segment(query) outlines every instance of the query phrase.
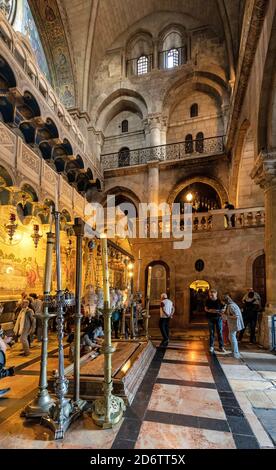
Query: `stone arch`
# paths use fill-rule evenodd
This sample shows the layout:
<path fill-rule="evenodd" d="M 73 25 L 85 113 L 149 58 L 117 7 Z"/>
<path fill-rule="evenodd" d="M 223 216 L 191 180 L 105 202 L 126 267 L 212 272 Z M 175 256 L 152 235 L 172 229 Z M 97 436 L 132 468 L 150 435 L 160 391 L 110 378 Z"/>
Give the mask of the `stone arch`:
<path fill-rule="evenodd" d="M 136 103 L 140 109 L 143 116 L 146 116 L 148 111 L 148 106 L 143 96 L 139 93 L 132 89 L 123 88 L 119 89 L 114 87 L 114 90 L 107 96 L 104 94 L 100 95 L 92 109 L 91 114 L 94 118 L 94 124 L 96 128 L 103 111 L 116 103 L 116 101 L 120 101 L 120 100 L 124 99 L 130 102 Z"/>
<path fill-rule="evenodd" d="M 147 264 L 147 265 L 145 268 L 145 295 L 146 295 L 148 279 L 148 268 L 151 267 L 159 266 L 159 265 L 163 267 L 165 271 L 166 275 L 165 282 L 166 280 L 166 287 L 164 291 L 164 293 L 168 293 L 167 294 L 170 299 L 170 273 L 171 271 L 169 265 L 163 260 L 159 260 L 154 260 Z"/>
<path fill-rule="evenodd" d="M 38 202 L 39 200 L 39 193 L 38 188 L 37 188 L 32 184 L 25 180 L 23 180 L 20 185 L 20 189 L 22 192 L 26 192 L 31 197 L 33 202 Z"/>
<path fill-rule="evenodd" d="M 127 94 L 123 94 L 120 96 L 116 96 L 110 102 L 106 101 L 106 105 L 101 107 L 98 113 L 98 117 L 96 123 L 96 128 L 104 132 L 104 131 L 109 123 L 115 116 L 124 111 L 128 111 L 135 114 L 139 116 L 142 121 L 147 115 L 147 107 L 142 97 L 138 96 L 130 96 Z"/>
<path fill-rule="evenodd" d="M 246 134 L 250 126 L 249 120 L 245 119 L 241 125 L 238 133 L 238 137 L 236 146 L 233 157 L 232 164 L 231 180 L 230 189 L 230 201 L 235 201 L 236 204 L 238 180 L 242 150 Z"/>
<path fill-rule="evenodd" d="M 143 41 L 148 47 L 147 51 L 146 49 L 140 52 L 144 54 L 152 53 L 153 49 L 153 39 L 152 35 L 149 31 L 145 30 L 138 30 L 133 34 L 129 37 L 126 43 L 126 49 L 125 47 L 127 59 L 136 58 L 137 55 L 135 47 L 139 41 Z M 134 57 L 131 56 L 134 54 Z"/>
<path fill-rule="evenodd" d="M 16 180 L 12 170 L 3 162 L 1 160 L 0 165 L 0 188 L 4 186 L 6 187 L 15 186 L 16 184 Z"/>
<path fill-rule="evenodd" d="M 192 74 L 189 72 L 184 73 L 182 78 L 174 82 L 167 90 L 163 99 L 163 104 L 162 106 L 164 114 L 168 115 L 181 98 L 186 95 L 186 96 L 192 91 L 200 91 L 213 97 L 219 109 L 224 104 L 229 104 L 229 95 L 225 81 L 218 75 L 208 71 L 203 72 L 199 71 Z"/>
<path fill-rule="evenodd" d="M 258 250 L 250 254 L 251 255 L 247 258 L 246 267 L 246 288 L 250 289 L 253 285 L 253 265 L 255 260 L 260 256 L 265 254 L 265 252 L 263 248 L 262 250 Z"/>
<path fill-rule="evenodd" d="M 15 75 L 13 70 L 8 63 L 4 57 L 0 56 L 0 79 L 4 80 L 7 84 L 7 89 L 16 87 L 17 82 L 16 81 Z M 1 88 L 3 88 L 2 84 L 1 83 Z"/>
<path fill-rule="evenodd" d="M 116 186 L 116 187 L 110 189 L 106 191 L 101 201 L 102 205 L 106 207 L 106 199 L 108 195 L 121 196 L 125 196 L 129 201 L 133 203 L 136 208 L 136 210 L 138 215 L 138 209 L 141 202 L 137 195 L 130 189 L 125 187 L 120 186 Z"/>
<path fill-rule="evenodd" d="M 263 205 L 263 192 L 260 187 L 256 185 L 250 175 L 253 168 L 255 159 L 254 140 L 252 130 L 248 121 L 244 121 L 241 127 L 238 139 L 237 148 L 237 155 L 235 159 L 233 187 L 232 191 L 236 190 L 233 194 L 235 203 L 235 207 L 242 207 L 240 208 Z"/>
<path fill-rule="evenodd" d="M 221 203 L 222 208 L 224 203 L 224 202 L 228 200 L 228 194 L 222 183 L 215 179 L 204 176 L 199 175 L 188 179 L 176 185 L 169 195 L 167 202 L 170 206 L 172 204 L 179 193 L 184 189 L 194 183 L 198 182 L 207 184 L 212 187 L 216 191 L 219 196 Z"/>
<path fill-rule="evenodd" d="M 261 88 L 259 109 L 258 116 L 258 153 L 262 150 L 268 150 L 276 147 L 276 74 L 275 70 L 276 60 L 276 14 L 273 21 L 267 54 L 263 74 L 263 79 Z"/>

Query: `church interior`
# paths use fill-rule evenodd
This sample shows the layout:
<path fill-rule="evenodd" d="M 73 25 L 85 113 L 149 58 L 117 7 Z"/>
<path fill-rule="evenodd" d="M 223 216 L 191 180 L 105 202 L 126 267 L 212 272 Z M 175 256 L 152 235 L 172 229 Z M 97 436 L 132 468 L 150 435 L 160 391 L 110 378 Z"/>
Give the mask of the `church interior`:
<path fill-rule="evenodd" d="M 0 0 L 0 449 L 276 449 L 276 7 L 276 0 Z"/>

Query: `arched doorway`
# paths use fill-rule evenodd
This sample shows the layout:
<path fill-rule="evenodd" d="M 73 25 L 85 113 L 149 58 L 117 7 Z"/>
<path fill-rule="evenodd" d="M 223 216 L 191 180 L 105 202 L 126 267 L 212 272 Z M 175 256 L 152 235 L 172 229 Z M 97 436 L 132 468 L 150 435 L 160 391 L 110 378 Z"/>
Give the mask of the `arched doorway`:
<path fill-rule="evenodd" d="M 205 301 L 207 298 L 209 288 L 210 290 L 210 285 L 207 281 L 200 279 L 202 280 L 196 280 L 191 283 L 189 287 L 190 291 L 190 322 L 200 322 L 205 321 L 205 314 L 204 307 Z"/>
<path fill-rule="evenodd" d="M 201 182 L 193 182 L 193 183 L 183 188 L 183 190 L 178 193 L 174 201 L 176 203 L 180 203 L 181 212 L 184 212 L 184 207 L 185 203 L 191 203 L 193 212 L 207 212 L 214 209 L 220 209 L 221 205 L 220 198 L 216 190 L 208 184 Z"/>
<path fill-rule="evenodd" d="M 160 298 L 162 293 L 167 293 L 168 296 L 170 296 L 170 291 L 169 278 L 170 270 L 168 265 L 163 261 L 153 261 L 147 266 L 145 276 L 146 283 L 145 284 L 145 294 L 147 289 L 148 275 L 148 268 L 152 266 L 151 287 L 151 300 L 150 305 L 154 307 L 159 306 L 160 302 Z"/>
<path fill-rule="evenodd" d="M 266 303 L 266 281 L 265 260 L 265 254 L 261 254 L 261 255 L 257 257 L 253 263 L 252 269 L 253 271 L 253 289 L 260 294 L 262 302 L 262 306 L 264 307 Z"/>
<path fill-rule="evenodd" d="M 167 293 L 168 297 L 170 297 L 170 268 L 165 262 L 160 260 L 152 261 L 146 268 L 145 273 L 145 295 L 146 297 L 148 278 L 148 268 L 152 267 L 151 285 L 150 306 L 150 316 L 151 314 L 150 323 L 150 328 L 158 328 L 159 319 L 159 315 L 160 299 L 162 293 Z"/>

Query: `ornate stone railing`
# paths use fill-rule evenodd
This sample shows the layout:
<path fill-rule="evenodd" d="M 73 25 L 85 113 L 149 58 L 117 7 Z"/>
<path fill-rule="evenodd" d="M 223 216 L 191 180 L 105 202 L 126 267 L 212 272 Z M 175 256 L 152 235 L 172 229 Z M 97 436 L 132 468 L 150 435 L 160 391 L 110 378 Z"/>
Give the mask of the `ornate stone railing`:
<path fill-rule="evenodd" d="M 150 161 L 159 161 L 161 162 L 194 158 L 195 157 L 214 155 L 221 154 L 224 152 L 224 135 L 196 140 L 187 140 L 183 142 L 169 144 L 153 147 L 142 148 L 133 150 L 126 150 L 114 153 L 101 155 L 102 170 L 114 169 L 125 167 L 145 164 Z"/>
<path fill-rule="evenodd" d="M 180 232 L 188 231 L 188 224 L 191 228 L 193 233 L 208 233 L 218 231 L 230 231 L 243 229 L 263 227 L 265 223 L 265 211 L 263 207 L 257 207 L 253 208 L 239 209 L 229 211 L 224 209 L 210 211 L 206 213 L 193 213 L 192 216 L 185 219 L 184 215 L 180 214 Z M 141 236 L 141 232 L 144 230 L 144 236 L 147 238 L 165 238 L 169 239 L 174 238 L 179 230 L 179 221 L 177 218 L 174 223 L 171 218 L 164 221 L 160 216 L 149 220 L 140 220 L 139 217 L 136 221 L 136 233 L 137 237 Z"/>

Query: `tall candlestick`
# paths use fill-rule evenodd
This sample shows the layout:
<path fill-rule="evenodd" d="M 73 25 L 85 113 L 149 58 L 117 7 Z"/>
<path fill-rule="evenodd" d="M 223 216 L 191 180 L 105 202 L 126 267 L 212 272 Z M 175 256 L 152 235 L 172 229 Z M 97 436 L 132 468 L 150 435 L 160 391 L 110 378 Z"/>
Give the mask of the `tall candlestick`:
<path fill-rule="evenodd" d="M 152 269 L 151 265 L 148 269 L 148 275 L 147 290 L 147 298 L 150 299 L 151 285 Z"/>
<path fill-rule="evenodd" d="M 104 306 L 103 310 L 104 318 L 104 342 L 102 351 L 104 355 L 104 380 L 103 387 L 104 397 L 97 399 L 94 403 L 92 417 L 95 423 L 105 429 L 111 428 L 122 419 L 125 408 L 123 399 L 112 394 L 113 387 L 112 372 L 112 354 L 114 350 L 112 346 L 111 335 L 111 318 L 114 308 L 110 306 L 109 277 L 108 260 L 107 239 L 104 233 L 101 237 L 102 262 L 103 278 Z"/>
<path fill-rule="evenodd" d="M 111 307 L 110 306 L 110 298 L 109 279 L 109 275 L 108 258 L 107 239 L 105 235 L 102 235 L 101 240 L 102 260 L 103 283 L 103 287 L 104 301 L 107 308 Z"/>
<path fill-rule="evenodd" d="M 140 290 L 140 280 L 141 266 L 141 262 L 140 251 L 139 249 L 138 258 L 138 266 L 137 281 L 137 292 L 141 291 Z"/>

